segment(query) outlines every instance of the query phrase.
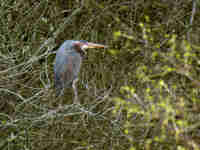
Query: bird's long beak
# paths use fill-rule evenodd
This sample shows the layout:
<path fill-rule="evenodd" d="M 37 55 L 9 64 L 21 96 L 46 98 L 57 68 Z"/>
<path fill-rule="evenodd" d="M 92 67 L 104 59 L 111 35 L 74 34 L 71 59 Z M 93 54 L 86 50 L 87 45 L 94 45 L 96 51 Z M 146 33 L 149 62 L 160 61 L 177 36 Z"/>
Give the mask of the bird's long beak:
<path fill-rule="evenodd" d="M 99 44 L 88 42 L 87 44 L 87 48 L 107 48 L 107 46 L 105 45 Z"/>

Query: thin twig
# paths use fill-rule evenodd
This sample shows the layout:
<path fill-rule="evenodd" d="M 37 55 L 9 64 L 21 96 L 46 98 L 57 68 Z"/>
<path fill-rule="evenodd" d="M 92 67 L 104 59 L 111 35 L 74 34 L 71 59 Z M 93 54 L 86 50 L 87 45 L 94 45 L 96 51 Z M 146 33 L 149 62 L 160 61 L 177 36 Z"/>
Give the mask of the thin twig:
<path fill-rule="evenodd" d="M 192 27 L 195 14 L 196 14 L 196 0 L 193 0 L 193 4 L 192 13 L 190 19 L 190 28 L 187 33 L 187 40 L 190 41 L 190 33 L 192 29 L 191 27 Z"/>
<path fill-rule="evenodd" d="M 17 93 L 10 90 L 4 88 L 0 88 L 0 91 L 3 91 L 11 94 L 16 96 L 22 100 L 23 101 L 27 100 L 24 98 L 24 97 Z"/>

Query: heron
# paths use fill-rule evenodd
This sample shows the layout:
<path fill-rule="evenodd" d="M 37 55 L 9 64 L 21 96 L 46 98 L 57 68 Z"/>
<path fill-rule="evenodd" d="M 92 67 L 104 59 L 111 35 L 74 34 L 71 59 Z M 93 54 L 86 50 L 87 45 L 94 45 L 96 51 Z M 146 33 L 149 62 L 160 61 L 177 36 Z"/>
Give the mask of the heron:
<path fill-rule="evenodd" d="M 56 56 L 54 65 L 55 85 L 56 93 L 56 97 L 63 95 L 64 91 L 64 89 L 68 87 L 72 87 L 74 92 L 75 99 L 75 103 L 78 103 L 78 95 L 76 87 L 76 84 L 78 80 L 78 76 L 80 71 L 82 61 L 84 57 L 86 51 L 84 50 L 91 48 L 106 48 L 107 46 L 100 44 L 89 42 L 83 40 L 77 41 L 79 40 L 66 40 L 59 48 L 56 53 Z"/>

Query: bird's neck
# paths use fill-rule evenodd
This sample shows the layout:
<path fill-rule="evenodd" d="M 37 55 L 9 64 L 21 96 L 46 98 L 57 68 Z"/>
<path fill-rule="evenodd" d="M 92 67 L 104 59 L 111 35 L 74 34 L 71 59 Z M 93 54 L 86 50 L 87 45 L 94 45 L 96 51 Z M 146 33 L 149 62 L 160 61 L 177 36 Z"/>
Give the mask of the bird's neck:
<path fill-rule="evenodd" d="M 85 53 L 84 51 L 69 51 L 71 52 L 67 52 L 73 55 L 79 55 L 83 58 L 84 58 L 86 54 Z"/>

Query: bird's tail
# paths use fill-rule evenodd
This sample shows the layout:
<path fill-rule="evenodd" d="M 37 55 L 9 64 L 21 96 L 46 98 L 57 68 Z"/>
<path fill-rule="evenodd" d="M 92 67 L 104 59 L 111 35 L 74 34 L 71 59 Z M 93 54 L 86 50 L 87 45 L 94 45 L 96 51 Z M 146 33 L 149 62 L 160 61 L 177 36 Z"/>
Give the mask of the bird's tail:
<path fill-rule="evenodd" d="M 61 95 L 61 89 L 57 88 L 56 89 L 55 96 L 58 97 Z"/>
<path fill-rule="evenodd" d="M 63 93 L 63 91 L 64 91 L 62 86 L 55 86 L 56 92 L 55 90 L 55 95 L 56 97 L 60 97 Z"/>
<path fill-rule="evenodd" d="M 64 90 L 63 91 L 64 88 L 62 82 L 61 84 L 59 80 L 55 80 L 55 96 L 58 97 L 62 95 Z"/>

